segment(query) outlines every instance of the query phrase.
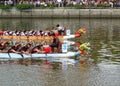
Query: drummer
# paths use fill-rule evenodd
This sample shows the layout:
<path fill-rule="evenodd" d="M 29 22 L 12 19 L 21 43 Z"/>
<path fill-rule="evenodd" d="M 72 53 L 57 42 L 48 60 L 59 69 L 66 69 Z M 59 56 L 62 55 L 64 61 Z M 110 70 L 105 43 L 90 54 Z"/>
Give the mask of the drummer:
<path fill-rule="evenodd" d="M 61 25 L 57 24 L 56 27 L 57 30 L 59 35 L 65 35 L 65 31 L 67 29 L 63 26 L 59 26 Z"/>

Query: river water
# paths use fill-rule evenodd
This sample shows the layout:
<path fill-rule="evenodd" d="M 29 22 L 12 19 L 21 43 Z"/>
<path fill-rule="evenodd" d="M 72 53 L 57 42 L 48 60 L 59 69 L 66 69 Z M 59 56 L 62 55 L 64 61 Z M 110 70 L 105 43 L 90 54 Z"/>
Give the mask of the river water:
<path fill-rule="evenodd" d="M 59 68 L 55 66 L 51 66 L 47 64 L 35 65 L 28 65 L 28 66 L 17 64 L 11 64 L 7 63 L 3 64 L 0 64 L 0 86 L 120 86 L 120 20 L 118 19 L 1 19 L 0 22 L 0 28 L 5 29 L 13 29 L 11 30 L 18 29 L 43 29 L 41 30 L 55 26 L 57 24 L 63 25 L 67 27 L 67 29 L 71 29 L 71 33 L 73 33 L 78 29 L 83 26 L 87 28 L 87 33 L 84 35 L 79 39 L 77 39 L 77 41 L 86 42 L 90 42 L 91 44 L 91 50 L 89 54 L 84 56 L 82 56 L 82 60 L 84 60 L 84 64 L 81 64 L 77 63 L 74 65 L 69 65 L 63 66 L 65 65 L 60 65 L 61 67 Z"/>

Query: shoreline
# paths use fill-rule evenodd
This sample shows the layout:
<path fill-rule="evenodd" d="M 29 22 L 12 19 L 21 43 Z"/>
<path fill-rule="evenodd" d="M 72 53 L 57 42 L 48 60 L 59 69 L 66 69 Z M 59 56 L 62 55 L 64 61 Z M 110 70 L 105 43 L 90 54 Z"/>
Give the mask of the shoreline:
<path fill-rule="evenodd" d="M 24 10 L 20 11 L 15 9 L 14 7 L 13 9 L 5 10 L 0 9 L 0 16 L 1 20 L 3 18 L 99 18 L 97 19 L 102 18 L 120 18 L 120 9 L 111 9 L 113 8 L 109 9 L 59 9 L 61 8 L 57 9 L 34 9 Z"/>

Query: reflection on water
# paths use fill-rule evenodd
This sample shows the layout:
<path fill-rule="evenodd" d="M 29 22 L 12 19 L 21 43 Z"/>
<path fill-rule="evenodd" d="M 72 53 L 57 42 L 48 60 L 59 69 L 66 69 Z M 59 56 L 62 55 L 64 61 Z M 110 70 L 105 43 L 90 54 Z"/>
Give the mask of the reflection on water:
<path fill-rule="evenodd" d="M 27 86 L 119 86 L 120 84 L 120 72 L 119 74 L 120 68 L 120 26 L 119 24 L 120 20 L 118 19 L 67 19 L 1 19 L 0 22 L 0 28 L 5 29 L 3 30 L 11 29 L 13 30 L 18 29 L 22 30 L 23 29 L 44 29 L 52 27 L 59 23 L 60 25 L 64 25 L 65 26 L 73 32 L 70 33 L 73 33 L 78 29 L 84 25 L 87 29 L 87 33 L 83 36 L 80 39 L 81 42 L 90 42 L 92 46 L 92 50 L 91 50 L 90 54 L 83 57 L 82 58 L 88 57 L 92 59 L 87 59 L 87 61 L 80 65 L 80 64 L 74 65 L 76 66 L 70 65 L 63 65 L 64 69 L 55 67 L 52 68 L 48 66 L 42 65 L 38 66 L 34 65 L 25 66 L 21 65 L 9 64 L 1 64 L 0 67 L 0 86 L 22 86 L 20 85 Z"/>
<path fill-rule="evenodd" d="M 72 66 L 69 66 L 66 70 L 56 69 L 58 70 L 47 68 L 43 67 L 45 66 L 41 66 L 29 65 L 30 66 L 14 65 L 6 64 L 0 65 L 0 82 L 1 86 L 22 86 L 20 85 L 27 86 L 119 86 L 120 82 L 119 83 L 120 77 L 120 72 L 119 74 L 120 68 L 120 66 L 119 65 L 115 65 L 103 63 L 99 63 L 101 64 L 93 65 L 92 64 L 90 65 Z"/>

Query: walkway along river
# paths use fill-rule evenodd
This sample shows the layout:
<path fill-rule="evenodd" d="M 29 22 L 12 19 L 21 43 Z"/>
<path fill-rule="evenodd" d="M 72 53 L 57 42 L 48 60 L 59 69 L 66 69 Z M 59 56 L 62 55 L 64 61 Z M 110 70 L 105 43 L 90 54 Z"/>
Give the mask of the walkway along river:
<path fill-rule="evenodd" d="M 37 9 L 21 10 L 22 11 L 16 10 L 14 7 L 13 9 L 5 10 L 0 9 L 0 18 L 120 18 L 120 9 L 111 9 L 113 8 L 107 9 L 59 9 L 61 8 L 57 9 Z"/>

